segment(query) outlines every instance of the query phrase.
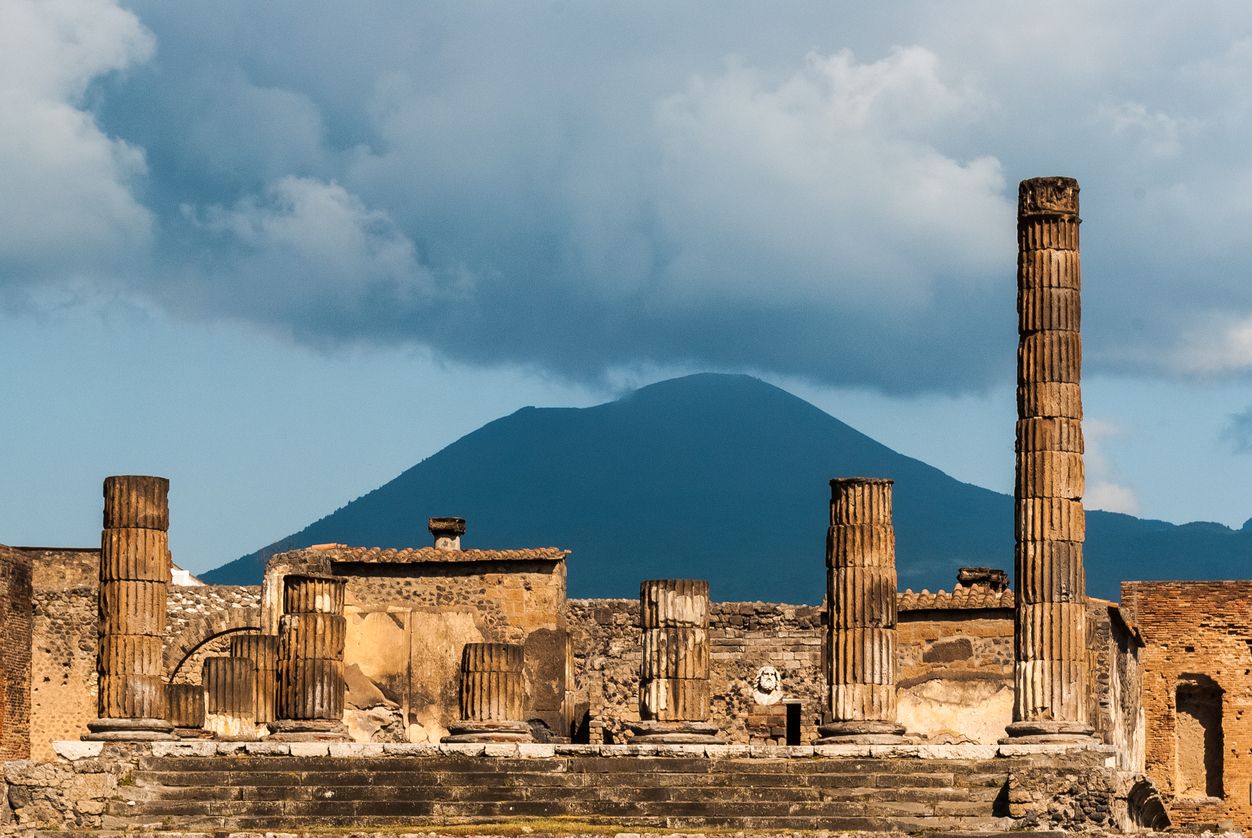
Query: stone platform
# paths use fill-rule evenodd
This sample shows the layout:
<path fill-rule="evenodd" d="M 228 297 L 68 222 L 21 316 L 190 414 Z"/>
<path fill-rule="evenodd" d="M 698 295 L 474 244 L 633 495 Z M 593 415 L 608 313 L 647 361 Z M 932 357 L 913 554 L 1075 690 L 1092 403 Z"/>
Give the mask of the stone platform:
<path fill-rule="evenodd" d="M 24 828 L 196 833 L 423 830 L 475 826 L 472 833 L 607 834 L 636 830 L 757 831 L 993 832 L 1025 828 L 1128 829 L 1145 818 L 1130 805 L 1136 780 L 1113 769 L 1111 751 L 1103 746 L 855 745 L 811 746 L 677 745 L 599 746 L 524 744 L 368 745 L 331 743 L 228 743 L 189 741 L 128 744 L 58 742 L 59 763 L 7 763 L 6 776 L 17 826 Z"/>

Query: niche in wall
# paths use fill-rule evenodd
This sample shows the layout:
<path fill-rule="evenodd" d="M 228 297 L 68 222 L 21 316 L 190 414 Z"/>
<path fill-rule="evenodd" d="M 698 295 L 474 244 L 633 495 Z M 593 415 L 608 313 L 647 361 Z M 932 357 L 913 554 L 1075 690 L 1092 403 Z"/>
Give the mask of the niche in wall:
<path fill-rule="evenodd" d="M 1202 798 L 1221 798 L 1223 794 L 1223 776 L 1222 688 L 1214 681 L 1205 675 L 1184 675 L 1179 678 L 1175 693 L 1175 761 L 1176 767 L 1175 790 L 1179 797 Z"/>

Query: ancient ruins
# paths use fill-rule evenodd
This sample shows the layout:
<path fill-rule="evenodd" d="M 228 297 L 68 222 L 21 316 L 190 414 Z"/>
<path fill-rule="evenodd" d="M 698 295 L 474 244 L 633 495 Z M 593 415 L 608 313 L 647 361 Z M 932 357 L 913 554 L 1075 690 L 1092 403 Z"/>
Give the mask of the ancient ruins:
<path fill-rule="evenodd" d="M 719 601 L 705 579 L 643 579 L 637 600 L 567 598 L 567 551 L 560 548 L 480 549 L 461 545 L 471 530 L 464 518 L 430 517 L 428 545 L 397 549 L 325 544 L 274 555 L 260 587 L 173 584 L 167 480 L 120 475 L 105 479 L 101 547 L 85 550 L 0 547 L 0 744 L 5 770 L 0 822 L 6 830 L 132 830 L 200 834 L 413 829 L 479 824 L 483 833 L 752 830 L 968 833 L 1031 829 L 1117 832 L 1252 828 L 1248 712 L 1251 582 L 1126 582 L 1120 604 L 1088 597 L 1085 589 L 1078 184 L 1070 178 L 1029 179 L 1020 185 L 1014 583 L 995 567 L 958 567 L 952 591 L 898 591 L 890 478 L 831 474 L 823 606 Z"/>

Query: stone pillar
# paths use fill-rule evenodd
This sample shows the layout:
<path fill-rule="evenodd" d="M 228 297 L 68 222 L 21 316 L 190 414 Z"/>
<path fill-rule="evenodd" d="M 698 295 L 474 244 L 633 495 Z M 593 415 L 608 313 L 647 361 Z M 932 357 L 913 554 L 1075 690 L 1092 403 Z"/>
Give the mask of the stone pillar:
<path fill-rule="evenodd" d="M 892 479 L 847 478 L 831 480 L 830 526 L 827 539 L 827 608 L 831 723 L 820 726 L 818 744 L 849 743 L 900 743 L 905 729 L 896 722 L 896 658 L 897 582 L 892 506 Z"/>
<path fill-rule="evenodd" d="M 172 725 L 166 720 L 165 691 L 163 681 L 163 637 L 166 625 L 167 588 L 170 578 L 168 542 L 168 479 L 148 476 L 111 476 L 104 480 L 104 513 L 99 574 L 98 719 L 88 724 L 89 732 L 84 738 L 94 740 L 171 739 Z"/>
<path fill-rule="evenodd" d="M 345 688 L 343 665 L 346 625 L 343 614 L 346 580 L 335 576 L 304 574 L 289 574 L 284 579 L 284 614 L 280 620 L 277 660 L 277 719 L 269 725 L 276 740 L 341 740 L 346 738 L 346 728 L 342 720 Z"/>
<path fill-rule="evenodd" d="M 255 675 L 255 687 L 254 702 L 255 722 L 259 725 L 266 725 L 276 720 L 277 684 L 277 636 L 260 634 L 250 634 L 233 637 L 230 644 L 230 656 L 251 661 Z"/>
<path fill-rule="evenodd" d="M 1081 357 L 1080 320 L 1079 185 L 1071 178 L 1049 177 L 1024 180 L 1019 187 L 1018 230 L 1018 305 L 1019 323 L 1015 503 L 1015 572 L 1017 587 L 1015 610 L 1015 687 L 1014 722 L 1006 729 L 1013 741 L 1066 741 L 1087 739 L 1093 731 L 1087 721 L 1086 601 L 1083 544 L 1085 537 L 1082 411 L 1080 389 Z"/>
<path fill-rule="evenodd" d="M 461 551 L 461 537 L 466 533 L 467 527 L 465 519 L 457 517 L 429 517 L 428 522 L 428 528 L 434 538 L 434 547 L 441 550 L 454 551 Z"/>
<path fill-rule="evenodd" d="M 245 658 L 221 656 L 205 658 L 202 673 L 202 680 L 206 701 L 205 720 L 204 725 L 216 738 L 227 741 L 251 741 L 257 738 L 254 718 L 255 672 L 252 662 Z"/>
<path fill-rule="evenodd" d="M 180 738 L 202 738 L 209 735 L 204 729 L 205 721 L 205 696 L 203 686 L 194 684 L 170 684 L 165 687 L 167 719 L 174 727 L 174 734 Z"/>
<path fill-rule="evenodd" d="M 463 647 L 460 670 L 460 685 L 459 694 L 460 720 L 449 727 L 450 734 L 443 738 L 443 742 L 531 742 L 533 738 L 530 726 L 525 720 L 524 646 L 519 644 L 493 643 L 470 643 Z"/>
<path fill-rule="evenodd" d="M 716 726 L 708 722 L 710 700 L 708 622 L 709 586 L 706 580 L 645 580 L 640 585 L 640 617 L 642 656 L 640 672 L 640 722 L 629 725 L 638 743 L 721 743 Z"/>

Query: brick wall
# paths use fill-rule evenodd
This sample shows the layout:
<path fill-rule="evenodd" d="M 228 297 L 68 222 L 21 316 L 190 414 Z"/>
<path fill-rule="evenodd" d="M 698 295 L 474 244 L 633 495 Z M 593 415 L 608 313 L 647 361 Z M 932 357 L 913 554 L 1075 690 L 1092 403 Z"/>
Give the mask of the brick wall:
<path fill-rule="evenodd" d="M 30 702 L 32 621 L 31 560 L 23 551 L 0 546 L 0 759 L 23 759 L 30 755 Z"/>
<path fill-rule="evenodd" d="M 1252 828 L 1252 806 L 1248 803 L 1252 776 L 1252 581 L 1160 582 L 1123 582 L 1121 605 L 1146 642 L 1141 654 L 1142 690 L 1146 730 L 1146 771 L 1166 797 L 1177 823 L 1189 826 L 1211 824 L 1228 819 L 1244 830 Z M 1203 783 L 1190 782 L 1189 774 L 1205 771 L 1203 725 L 1187 702 L 1188 694 L 1213 688 L 1218 699 L 1214 710 L 1220 714 L 1220 759 L 1211 759 L 1207 769 L 1218 772 L 1221 797 L 1210 797 Z M 1179 687 L 1183 687 L 1183 713 L 1179 713 Z M 1210 737 L 1210 750 L 1219 744 Z"/>

